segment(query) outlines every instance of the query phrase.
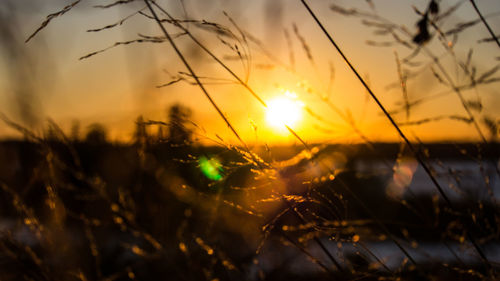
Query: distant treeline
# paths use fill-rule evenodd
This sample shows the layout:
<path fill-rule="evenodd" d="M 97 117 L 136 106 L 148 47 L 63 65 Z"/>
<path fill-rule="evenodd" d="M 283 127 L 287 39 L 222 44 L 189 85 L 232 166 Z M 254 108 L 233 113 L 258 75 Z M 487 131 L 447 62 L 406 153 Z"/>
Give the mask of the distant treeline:
<path fill-rule="evenodd" d="M 494 142 L 486 144 L 482 143 L 464 142 L 442 142 L 438 143 L 424 143 L 417 146 L 428 158 L 434 158 L 472 160 L 470 157 L 480 155 L 485 159 L 494 160 L 500 158 L 500 143 Z M 311 147 L 319 147 L 320 153 L 341 152 L 352 159 L 372 159 L 376 158 L 391 159 L 397 158 L 401 151 L 401 144 L 380 142 L 369 144 L 364 143 L 358 144 L 333 144 L 327 145 L 317 144 L 310 144 Z M 256 146 L 252 149 L 255 153 L 262 154 L 262 157 L 267 158 L 269 153 L 273 155 L 274 160 L 285 160 L 294 156 L 299 152 L 305 148 L 301 145 L 298 144 L 294 145 L 284 145 L 268 147 L 260 146 Z M 108 147 L 120 150 L 125 150 L 128 148 L 136 149 L 137 143 L 111 143 L 106 141 L 98 142 L 83 140 L 81 141 L 74 141 L 73 144 L 79 147 L 91 146 L 104 148 Z M 0 151 L 9 150 L 22 150 L 28 148 L 35 148 L 41 144 L 23 140 L 4 140 L 0 142 Z M 200 148 L 211 151 L 215 153 L 219 152 L 226 151 L 227 147 L 217 146 L 209 146 L 197 144 L 187 143 L 183 145 Z M 179 145 L 179 141 L 171 142 L 168 138 L 163 141 L 147 144 L 152 148 L 157 148 L 168 147 L 174 145 Z M 7 155 L 1 155 L 0 162 L 4 161 L 9 159 L 2 159 Z M 49 141 L 56 144 L 59 140 Z"/>

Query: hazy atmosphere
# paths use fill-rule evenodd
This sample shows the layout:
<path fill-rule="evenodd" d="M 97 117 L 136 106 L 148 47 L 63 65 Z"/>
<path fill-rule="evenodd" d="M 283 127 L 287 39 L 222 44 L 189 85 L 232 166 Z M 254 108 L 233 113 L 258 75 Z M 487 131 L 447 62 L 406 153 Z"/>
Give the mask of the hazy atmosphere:
<path fill-rule="evenodd" d="M 237 281 L 410 280 L 500 280 L 500 21 L 500 6 L 497 0 L 149 0 L 0 0 L 0 280 L 176 280 Z"/>
<path fill-rule="evenodd" d="M 88 54 L 114 46 L 118 42 L 125 42 L 163 34 L 157 24 L 141 14 L 133 14 L 144 6 L 140 1 L 118 6 L 113 9 L 96 8 L 102 1 L 83 1 L 63 17 L 56 18 L 26 44 L 26 39 L 36 30 L 47 15 L 69 3 L 62 1 L 36 2 L 24 1 L 3 1 L 2 8 L 3 41 L 1 67 L 1 113 L 39 131 L 50 117 L 67 131 L 76 120 L 84 128 L 94 122 L 105 124 L 114 140 L 125 141 L 132 137 L 134 120 L 141 114 L 145 119 L 162 120 L 166 118 L 166 108 L 177 102 L 193 109 L 192 121 L 205 129 L 212 138 L 215 133 L 233 142 L 232 135 L 198 87 L 185 80 L 163 87 L 157 87 L 178 79 L 179 72 L 188 72 L 169 44 L 148 42 L 119 45 L 89 58 L 79 59 Z M 208 26 L 187 25 L 197 37 L 220 58 L 266 102 L 289 91 L 301 105 L 299 120 L 292 127 L 308 141 L 345 142 L 361 140 L 339 113 L 350 115 L 360 129 L 375 140 L 394 141 L 399 140 L 388 122 L 307 12 L 298 1 L 174 1 L 165 3 L 174 17 L 215 22 L 249 36 L 239 43 L 220 37 Z M 442 76 L 440 68 L 430 66 L 433 56 L 438 57 L 455 86 L 461 87 L 467 76 L 459 71 L 459 63 L 467 60 L 469 50 L 473 49 L 471 66 L 479 77 L 498 65 L 498 46 L 491 42 L 477 43 L 488 37 L 488 29 L 474 21 L 478 17 L 470 5 L 462 4 L 450 15 L 439 23 L 453 49 L 445 50 L 440 39 L 433 40 L 413 56 L 414 49 L 403 44 L 394 44 L 390 34 L 384 34 L 378 26 L 369 24 L 371 17 L 346 16 L 335 11 L 336 6 L 346 9 L 356 8 L 379 16 L 387 22 L 401 25 L 396 36 L 409 44 L 418 29 L 416 25 L 420 17 L 415 9 L 426 10 L 426 1 L 378 1 L 372 8 L 367 1 L 315 1 L 310 4 L 324 24 L 388 110 L 398 111 L 393 118 L 402 123 L 410 123 L 431 117 L 439 120 L 403 127 L 411 135 L 417 135 L 423 140 L 478 140 L 478 134 L 459 118 L 469 118 L 457 96 L 432 71 Z M 177 43 L 199 75 L 204 77 L 208 91 L 246 141 L 293 142 L 294 138 L 286 131 L 277 131 L 266 120 L 266 109 L 224 69 L 186 36 L 178 36 Z M 481 112 L 473 111 L 479 120 L 484 116 L 497 120 L 499 102 L 495 83 L 479 83 L 476 87 L 461 90 L 464 101 L 481 105 Z M 481 1 L 480 6 L 493 27 L 500 21 L 496 3 L 492 1 Z M 397 58 L 403 60 L 411 56 L 411 63 L 401 65 L 401 73 L 409 77 L 404 95 L 399 80 Z M 404 108 L 405 94 L 409 103 L 417 102 L 407 117 Z M 88 32 L 124 20 L 121 25 L 98 32 Z M 443 11 L 458 3 L 453 1 L 444 1 L 440 4 Z M 4 136 L 17 135 L 11 130 L 2 126 L 0 134 Z M 459 34 L 452 29 L 471 22 Z M 172 34 L 179 34 L 181 30 L 170 27 Z M 495 72 L 486 79 L 496 78 Z"/>

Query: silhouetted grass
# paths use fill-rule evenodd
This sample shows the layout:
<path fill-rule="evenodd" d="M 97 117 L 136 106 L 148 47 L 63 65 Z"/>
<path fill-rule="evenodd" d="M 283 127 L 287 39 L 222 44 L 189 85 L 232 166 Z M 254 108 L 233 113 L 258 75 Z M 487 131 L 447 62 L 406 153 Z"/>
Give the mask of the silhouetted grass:
<path fill-rule="evenodd" d="M 498 65 L 479 73 L 474 66 L 472 48 L 463 60 L 453 49 L 461 32 L 481 22 L 490 29 L 484 17 L 445 29 L 441 22 L 455 13 L 463 1 L 441 11 L 441 2 L 429 0 L 424 13 L 414 8 L 419 19 L 413 31 L 378 15 L 375 1 L 367 1 L 369 12 L 331 4 L 331 10 L 342 15 L 359 17 L 366 28 L 374 29 L 385 41 L 367 41 L 368 45 L 402 47 L 395 52 L 395 85 L 401 90 L 402 101 L 393 110 L 384 104 L 348 58 L 306 1 L 301 2 L 400 137 L 403 143 L 384 144 L 373 141 L 364 133 L 351 113 L 342 109 L 328 98 L 336 72 L 331 65 L 327 76 L 322 73 L 318 64 L 326 55 L 313 56 L 313 45 L 297 25 L 291 25 L 295 39 L 285 30 L 290 64 L 282 62 L 266 49 L 265 43 L 252 36 L 228 14 L 223 13 L 230 25 L 189 18 L 179 20 L 157 1 L 133 1 L 126 0 L 95 6 L 99 9 L 115 9 L 133 2 L 144 2 L 144 6 L 115 23 L 88 31 L 97 32 L 118 27 L 132 17 L 141 16 L 160 27 L 161 36 L 142 36 L 138 39 L 114 43 L 111 47 L 88 54 L 83 59 L 121 45 L 149 42 L 170 44 L 188 72 L 180 71 L 159 88 L 182 82 L 197 86 L 240 143 L 228 143 L 220 136 L 212 137 L 200 126 L 190 121 L 190 110 L 178 104 L 170 108 L 167 120 L 146 120 L 137 118 L 133 141 L 129 144 L 108 142 L 105 126 L 94 124 L 90 126 L 84 139 L 77 132 L 70 139 L 55 122 L 49 121 L 43 136 L 0 114 L 3 122 L 23 135 L 25 141 L 0 141 L 0 275 L 7 280 L 315 280 L 494 280 L 498 278 L 500 221 L 498 202 L 498 122 L 482 112 L 483 106 L 479 94 L 476 99 L 465 99 L 463 91 L 498 82 Z M 296 146 L 274 147 L 264 144 L 248 145 L 205 86 L 211 83 L 236 83 L 248 92 L 265 108 L 266 103 L 248 81 L 257 49 L 264 53 L 274 67 L 283 69 L 296 77 L 300 88 L 319 99 L 364 142 L 358 145 L 332 145 L 311 143 L 287 125 L 288 132 L 299 142 Z M 481 140 L 477 143 L 424 143 L 410 140 L 405 128 L 438 122 L 445 119 L 468 124 Z M 235 80 L 199 75 L 196 66 L 176 42 L 178 36 L 189 39 Z M 418 106 L 450 93 L 456 94 L 466 114 L 436 114 L 415 120 L 413 113 Z M 295 40 L 318 76 L 325 76 L 326 93 L 308 84 L 296 66 Z M 424 96 L 410 96 L 408 82 L 423 73 L 429 73 L 447 90 Z M 193 28 L 205 31 L 233 55 L 221 57 L 194 33 Z M 306 107 L 307 114 L 328 128 L 336 126 L 336 119 L 317 113 L 314 108 Z M 68 12 L 81 1 L 77 1 L 48 17 L 27 41 L 45 28 L 51 20 Z M 466 77 L 456 80 L 442 62 L 443 57 L 452 58 L 453 70 Z M 239 75 L 228 62 L 237 59 L 241 64 L 245 75 Z M 436 41 L 445 55 L 438 55 L 428 44 Z M 199 138 L 211 141 L 215 146 L 200 145 Z M 482 133 L 485 128 L 490 131 L 491 141 Z M 394 116 L 405 115 L 404 123 Z M 169 32 L 170 28 L 178 29 L 180 33 Z"/>

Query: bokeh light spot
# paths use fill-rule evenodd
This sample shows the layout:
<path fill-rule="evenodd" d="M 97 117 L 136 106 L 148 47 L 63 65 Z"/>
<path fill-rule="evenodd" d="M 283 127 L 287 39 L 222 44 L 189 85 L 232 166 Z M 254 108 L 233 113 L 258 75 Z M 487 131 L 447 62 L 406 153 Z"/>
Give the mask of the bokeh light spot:
<path fill-rule="evenodd" d="M 208 179 L 218 181 L 222 179 L 222 171 L 223 171 L 221 163 L 217 159 L 213 158 L 200 157 L 199 162 L 201 171 Z"/>

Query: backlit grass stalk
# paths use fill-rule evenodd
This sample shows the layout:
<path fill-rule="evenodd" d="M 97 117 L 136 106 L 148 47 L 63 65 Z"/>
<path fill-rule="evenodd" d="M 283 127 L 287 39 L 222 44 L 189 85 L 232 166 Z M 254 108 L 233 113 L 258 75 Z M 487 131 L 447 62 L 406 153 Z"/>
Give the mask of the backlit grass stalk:
<path fill-rule="evenodd" d="M 476 12 L 487 29 L 491 36 L 498 46 L 499 47 L 500 47 L 500 43 L 499 39 L 495 34 L 480 11 L 479 10 L 474 0 L 470 0 L 470 2 Z"/>
<path fill-rule="evenodd" d="M 204 51 L 211 57 L 220 65 L 232 76 L 237 80 L 239 84 L 249 91 L 253 97 L 257 99 L 261 105 L 267 108 L 267 105 L 262 98 L 260 98 L 258 94 L 242 79 L 223 62 L 211 51 L 202 43 L 195 37 L 192 34 L 189 30 L 180 24 L 164 9 L 155 2 L 153 2 L 153 6 L 154 5 L 166 15 L 174 24 L 176 26 L 183 30 L 184 33 L 189 37 Z M 310 150 L 310 147 L 306 143 L 293 129 L 286 125 L 285 125 L 288 131 L 298 140 L 302 143 L 307 150 Z M 157 22 L 161 25 L 161 20 Z"/>
<path fill-rule="evenodd" d="M 305 0 L 300 0 L 309 13 L 337 51 L 348 66 L 365 88 L 397 132 L 407 145 L 414 155 L 418 162 L 422 167 L 442 197 L 451 208 L 455 210 L 453 203 L 451 201 L 446 194 L 429 167 L 417 149 L 413 145 L 402 131 L 395 121 L 388 112 L 377 97 L 345 55 L 318 18 L 308 5 Z M 490 268 L 492 267 L 487 258 L 475 239 L 470 233 L 470 231 L 466 231 L 468 239 L 469 239 L 483 260 L 488 266 Z M 471 114 L 469 110 L 466 109 L 469 114 Z"/>
<path fill-rule="evenodd" d="M 361 83 L 378 106 L 382 111 L 391 124 L 396 130 L 398 134 L 404 141 L 415 155 L 417 159 L 431 179 L 446 202 L 451 203 L 451 202 L 440 185 L 432 174 L 429 167 L 424 162 L 420 155 L 406 136 L 389 113 L 385 108 L 377 97 L 349 60 L 344 54 L 340 48 L 330 35 L 323 25 L 316 16 L 309 6 L 304 0 L 300 0 L 306 8 L 315 21 L 343 59 Z"/>
<path fill-rule="evenodd" d="M 158 17 L 156 13 L 148 0 L 144 0 L 145 4 L 147 5 L 149 10 L 152 14 L 159 26 L 162 31 L 172 47 L 187 69 L 211 104 L 216 110 L 221 117 L 229 128 L 239 141 L 246 148 L 248 148 L 246 144 L 243 140 L 239 135 L 236 130 L 231 124 L 227 118 L 212 98 L 199 79 L 190 65 L 169 34 L 166 30 L 161 21 Z"/>
<path fill-rule="evenodd" d="M 479 125 L 462 93 L 461 87 L 456 85 L 453 81 L 451 77 L 446 71 L 444 67 L 440 62 L 438 58 L 434 55 L 424 46 L 421 47 L 427 55 L 433 60 L 434 64 L 438 67 L 441 72 L 454 93 L 456 94 L 460 101 L 462 106 L 466 112 L 474 127 L 482 141 L 487 147 L 490 145 L 482 131 Z M 464 72 L 468 74 L 468 70 L 463 66 L 458 61 L 454 52 L 450 48 L 447 43 L 447 39 L 445 33 L 441 31 L 441 30 L 434 21 L 430 20 L 430 23 L 438 33 L 440 37 L 443 48 L 449 52 L 454 57 L 455 63 L 462 66 Z M 500 169 L 498 165 L 492 160 L 490 161 L 496 172 L 499 177 L 500 175 Z M 475 90 L 477 86 L 475 79 L 471 74 L 471 80 L 472 86 Z M 490 189 L 488 182 L 486 186 Z M 478 12 L 482 16 L 482 15 Z"/>
<path fill-rule="evenodd" d="M 245 88 L 265 107 L 267 107 L 267 105 L 249 85 L 245 82 L 235 73 L 211 51 L 193 35 L 188 29 L 183 26 L 177 21 L 164 9 L 155 2 L 152 4 L 161 11 L 172 21 L 175 26 L 179 28 L 196 44 L 228 72 L 232 76 Z"/>
<path fill-rule="evenodd" d="M 149 2 L 148 0 L 144 0 L 150 11 L 166 37 L 171 45 L 174 49 L 198 85 L 202 90 L 205 95 L 209 100 L 213 106 L 226 123 L 233 133 L 243 145 L 248 152 L 249 150 L 245 143 L 240 137 L 237 132 L 227 119 L 213 100 L 202 84 L 185 58 L 171 38 Z M 248 84 L 244 82 L 232 71 L 205 47 L 197 40 L 191 34 L 190 38 L 198 44 L 204 50 L 208 53 L 243 85 L 265 106 L 267 106 L 251 89 Z M 334 258 L 321 241 L 317 237 L 314 240 L 322 250 L 341 272 L 342 268 L 338 262 Z M 296 137 L 309 149 L 307 145 L 292 129 L 287 126 L 287 129 Z M 302 217 L 297 213 L 294 209 L 294 214 L 299 217 Z M 162 9 L 162 11 L 170 17 L 167 12 Z M 156 7 L 160 7 L 157 5 L 153 2 Z M 187 34 L 191 33 L 186 30 Z M 260 163 L 257 160 L 256 163 Z M 253 155 L 252 153 L 249 154 Z"/>
<path fill-rule="evenodd" d="M 262 98 L 260 98 L 258 94 L 242 79 L 223 62 L 211 51 L 202 43 L 195 37 L 192 34 L 188 29 L 183 26 L 177 21 L 164 9 L 155 2 L 152 3 L 160 10 L 172 21 L 174 25 L 181 29 L 187 36 L 191 38 L 194 43 L 195 43 L 213 59 L 220 65 L 232 76 L 237 80 L 240 85 L 241 85 L 250 92 L 252 96 L 258 100 L 260 104 L 266 108 L 268 107 Z M 287 125 L 285 125 L 288 131 L 297 139 L 303 144 L 306 149 L 310 150 L 310 148 L 302 138 L 291 128 Z"/>

